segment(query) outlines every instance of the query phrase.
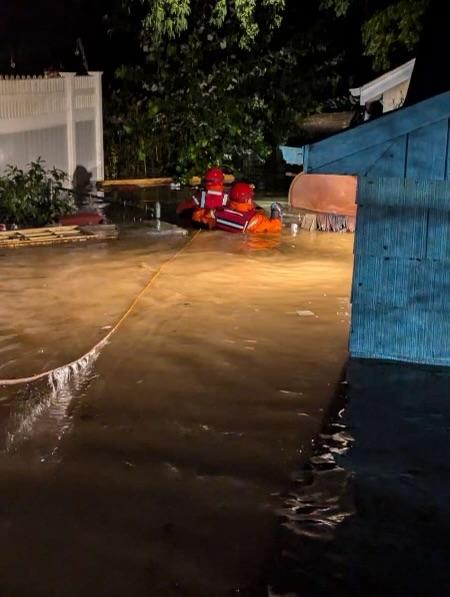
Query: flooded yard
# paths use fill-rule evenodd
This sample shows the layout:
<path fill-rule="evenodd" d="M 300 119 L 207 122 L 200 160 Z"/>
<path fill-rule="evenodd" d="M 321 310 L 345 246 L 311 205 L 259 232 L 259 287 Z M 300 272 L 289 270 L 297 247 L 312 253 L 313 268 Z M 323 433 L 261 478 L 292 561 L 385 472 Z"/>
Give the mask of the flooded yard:
<path fill-rule="evenodd" d="M 311 452 L 311 441 L 318 434 L 346 359 L 353 235 L 301 232 L 297 237 L 259 238 L 202 232 L 174 261 L 170 262 L 130 315 L 89 366 L 64 387 L 52 389 L 44 382 L 26 387 L 0 388 L 0 527 L 0 594 L 7 596 L 183 596 L 266 595 L 278 528 L 278 513 L 296 472 Z M 181 238 L 158 240 L 128 231 L 117 241 L 102 244 L 6 251 L 0 255 L 0 274 L 3 281 L 0 314 L 0 378 L 32 375 L 68 362 L 85 353 L 109 331 L 158 267 L 187 242 Z"/>

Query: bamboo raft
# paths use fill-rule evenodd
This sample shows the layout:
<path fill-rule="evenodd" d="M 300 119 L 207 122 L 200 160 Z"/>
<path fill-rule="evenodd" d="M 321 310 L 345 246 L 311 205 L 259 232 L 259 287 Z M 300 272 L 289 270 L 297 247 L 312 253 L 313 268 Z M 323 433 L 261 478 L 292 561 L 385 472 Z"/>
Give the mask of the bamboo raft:
<path fill-rule="evenodd" d="M 0 232 L 0 248 L 17 248 L 29 246 L 49 245 L 76 242 L 101 241 L 110 239 L 114 239 L 118 237 L 118 231 L 116 225 L 99 225 L 95 226 L 53 226 L 38 228 L 20 229 Z"/>

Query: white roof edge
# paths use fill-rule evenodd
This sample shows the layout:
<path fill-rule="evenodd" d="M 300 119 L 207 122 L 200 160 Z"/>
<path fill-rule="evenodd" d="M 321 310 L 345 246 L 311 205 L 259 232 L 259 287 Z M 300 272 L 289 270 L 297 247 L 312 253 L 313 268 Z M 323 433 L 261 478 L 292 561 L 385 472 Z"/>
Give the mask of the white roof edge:
<path fill-rule="evenodd" d="M 352 96 L 360 98 L 360 104 L 365 105 L 368 101 L 373 101 L 380 98 L 386 90 L 390 89 L 410 79 L 412 74 L 415 62 L 415 57 L 409 61 L 371 81 L 359 88 L 353 88 L 349 90 Z"/>

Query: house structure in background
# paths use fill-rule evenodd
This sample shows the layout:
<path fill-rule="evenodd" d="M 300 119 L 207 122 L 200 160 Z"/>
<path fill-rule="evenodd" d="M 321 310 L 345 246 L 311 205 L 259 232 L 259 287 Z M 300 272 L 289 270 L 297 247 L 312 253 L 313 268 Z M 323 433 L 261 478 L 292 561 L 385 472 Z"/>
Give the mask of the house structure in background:
<path fill-rule="evenodd" d="M 383 113 L 389 112 L 402 107 L 405 101 L 415 63 L 415 58 L 358 88 L 349 89 L 351 96 L 359 100 L 359 105 L 364 108 L 364 120 L 370 120 L 370 106 L 375 102 L 381 102 Z M 309 143 L 320 141 L 326 137 L 340 132 L 352 126 L 353 122 L 357 123 L 359 119 L 354 119 L 355 112 L 346 111 L 342 112 L 318 113 L 305 118 L 300 128 L 309 139 Z M 287 165 L 303 166 L 304 147 L 279 146 Z"/>
<path fill-rule="evenodd" d="M 372 102 L 380 101 L 383 107 L 383 113 L 388 112 L 400 108 L 403 104 L 406 98 L 411 78 L 415 63 L 415 59 L 413 59 L 358 88 L 353 88 L 349 90 L 353 97 L 358 98 L 360 105 L 366 107 L 366 118 L 368 115 L 368 107 Z"/>
<path fill-rule="evenodd" d="M 64 72 L 51 77 L 30 77 L 0 78 L 0 173 L 8 164 L 24 168 L 32 161 L 42 158 L 48 168 L 56 167 L 67 173 L 71 181 L 76 173 L 81 171 L 90 173 L 92 181 L 104 180 L 103 123 L 102 96 L 102 72 L 90 72 L 88 76 L 77 76 L 73 73 Z"/>
<path fill-rule="evenodd" d="M 350 338 L 350 356 L 360 358 L 371 358 L 450 366 L 450 91 L 392 112 L 306 147 L 304 151 L 304 172 L 325 175 L 347 174 L 358 177 L 355 255 L 352 295 L 352 320 Z"/>

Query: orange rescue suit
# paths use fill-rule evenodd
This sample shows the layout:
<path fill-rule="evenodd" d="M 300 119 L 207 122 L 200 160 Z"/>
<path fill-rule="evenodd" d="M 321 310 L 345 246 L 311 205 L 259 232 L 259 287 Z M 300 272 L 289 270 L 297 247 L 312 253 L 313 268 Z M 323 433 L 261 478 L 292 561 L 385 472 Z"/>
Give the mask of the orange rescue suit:
<path fill-rule="evenodd" d="M 230 209 L 242 212 L 247 212 L 257 209 L 255 214 L 251 219 L 246 228 L 246 232 L 253 233 L 281 233 L 282 225 L 281 219 L 272 219 L 265 214 L 264 210 L 256 208 L 253 202 L 247 203 L 232 201 L 230 201 L 228 205 Z"/>

